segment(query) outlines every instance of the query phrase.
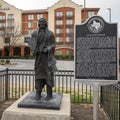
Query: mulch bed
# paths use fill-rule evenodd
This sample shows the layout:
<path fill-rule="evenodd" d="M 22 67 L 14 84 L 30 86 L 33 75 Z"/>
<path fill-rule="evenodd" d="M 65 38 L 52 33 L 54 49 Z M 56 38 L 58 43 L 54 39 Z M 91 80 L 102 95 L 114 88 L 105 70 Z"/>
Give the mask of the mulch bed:
<path fill-rule="evenodd" d="M 89 104 L 73 104 L 72 102 L 71 107 L 71 120 L 93 120 L 93 105 Z M 16 101 L 5 101 L 7 102 L 0 103 L 0 119 L 1 119 L 3 111 L 8 107 L 14 102 Z M 107 118 L 105 113 L 104 112 L 102 108 L 100 108 L 99 111 L 99 120 L 108 120 L 108 118 Z"/>

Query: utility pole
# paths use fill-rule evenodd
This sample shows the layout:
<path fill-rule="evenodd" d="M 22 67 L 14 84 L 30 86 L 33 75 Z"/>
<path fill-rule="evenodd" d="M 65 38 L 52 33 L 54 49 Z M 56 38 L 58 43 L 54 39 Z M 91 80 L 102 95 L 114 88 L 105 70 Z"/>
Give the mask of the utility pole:
<path fill-rule="evenodd" d="M 107 9 L 109 12 L 109 22 L 111 22 L 111 8 L 107 8 Z"/>
<path fill-rule="evenodd" d="M 84 0 L 84 21 L 86 17 L 85 18 L 86 14 L 85 16 L 86 10 L 85 11 L 86 5 L 86 0 Z"/>

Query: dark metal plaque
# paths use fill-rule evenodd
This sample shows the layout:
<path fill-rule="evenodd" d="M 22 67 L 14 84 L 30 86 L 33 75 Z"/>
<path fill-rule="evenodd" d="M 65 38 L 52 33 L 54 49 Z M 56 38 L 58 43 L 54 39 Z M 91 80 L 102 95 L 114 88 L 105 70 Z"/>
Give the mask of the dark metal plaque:
<path fill-rule="evenodd" d="M 85 24 L 77 25 L 75 27 L 75 69 L 75 79 L 79 79 L 100 80 L 117 80 L 118 71 L 117 68 L 118 61 L 117 58 L 117 24 L 111 23 L 106 23 L 103 18 L 102 18 L 99 16 L 92 16 Z"/>

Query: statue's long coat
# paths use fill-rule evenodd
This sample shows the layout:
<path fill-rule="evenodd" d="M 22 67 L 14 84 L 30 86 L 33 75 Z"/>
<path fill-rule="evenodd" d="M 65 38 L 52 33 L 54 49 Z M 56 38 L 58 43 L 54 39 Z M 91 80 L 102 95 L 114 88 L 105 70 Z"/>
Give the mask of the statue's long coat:
<path fill-rule="evenodd" d="M 42 42 L 40 39 L 40 34 L 38 30 L 34 32 L 33 31 L 32 37 L 29 42 L 29 44 L 32 50 L 33 54 L 37 55 L 36 56 L 35 63 L 35 78 L 36 80 L 39 79 L 43 78 L 46 79 L 46 83 L 43 84 L 47 84 L 52 87 L 54 82 L 53 79 L 52 73 L 56 71 L 57 69 L 56 65 L 54 64 L 56 64 L 56 60 L 54 56 L 55 45 L 54 36 L 53 32 L 47 29 L 46 29 L 44 37 L 44 40 L 42 40 L 46 42 Z M 48 53 L 46 54 L 40 51 L 40 53 L 37 53 L 36 48 L 37 48 L 37 44 L 41 44 L 39 45 L 42 46 L 41 49 L 42 50 L 43 48 L 42 47 L 46 47 L 48 51 Z M 39 43 L 38 42 L 39 40 Z"/>

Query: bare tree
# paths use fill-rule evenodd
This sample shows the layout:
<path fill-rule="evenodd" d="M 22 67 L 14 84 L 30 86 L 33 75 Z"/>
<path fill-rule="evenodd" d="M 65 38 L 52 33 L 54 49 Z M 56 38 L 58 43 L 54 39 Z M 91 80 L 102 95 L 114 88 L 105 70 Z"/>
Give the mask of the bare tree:
<path fill-rule="evenodd" d="M 19 45 L 24 44 L 24 40 L 23 37 L 22 32 L 19 26 L 15 26 L 14 33 L 10 33 L 12 32 L 7 30 L 7 35 L 6 33 L 4 37 L 5 39 L 6 46 L 8 46 L 9 58 L 11 55 L 12 47 L 17 46 L 15 45 L 21 46 Z"/>

